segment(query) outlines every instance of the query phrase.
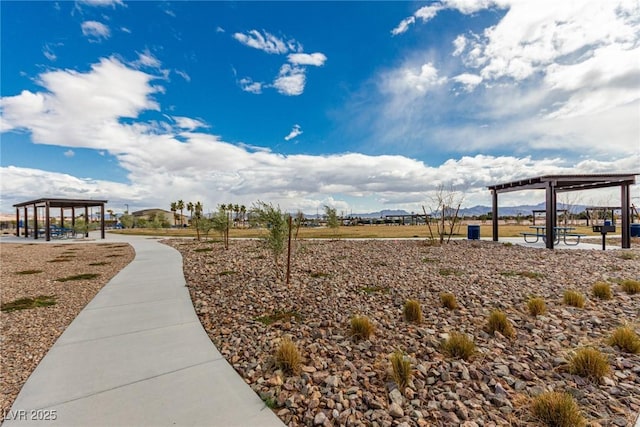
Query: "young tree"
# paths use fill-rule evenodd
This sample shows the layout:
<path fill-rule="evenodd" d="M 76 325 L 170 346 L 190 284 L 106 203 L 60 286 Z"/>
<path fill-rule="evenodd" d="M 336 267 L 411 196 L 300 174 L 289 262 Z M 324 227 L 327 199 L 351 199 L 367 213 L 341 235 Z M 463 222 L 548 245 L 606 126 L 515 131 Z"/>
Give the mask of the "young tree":
<path fill-rule="evenodd" d="M 455 190 L 452 185 L 447 188 L 440 184 L 431 199 L 432 204 L 430 207 L 432 216 L 437 218 L 436 228 L 440 244 L 444 243 L 444 237 L 447 236 L 448 243 L 454 232 L 456 226 L 459 222 L 459 217 L 458 215 L 460 207 L 464 199 L 464 193 Z M 433 207 L 435 204 L 435 210 Z"/>
<path fill-rule="evenodd" d="M 125 214 L 121 216 L 120 221 L 121 222 L 123 227 L 126 228 L 132 228 L 134 224 L 134 217 L 129 214 Z"/>
<path fill-rule="evenodd" d="M 336 208 L 333 208 L 325 204 L 324 209 L 328 227 L 333 231 L 335 237 L 337 237 L 340 224 L 339 218 L 338 217 Z"/>
<path fill-rule="evenodd" d="M 282 278 L 282 272 L 280 266 L 280 258 L 285 249 L 288 235 L 288 227 L 287 216 L 281 212 L 279 205 L 276 209 L 270 202 L 269 204 L 259 201 L 253 205 L 250 211 L 251 216 L 256 223 L 268 229 L 268 233 L 263 239 L 264 243 L 270 251 L 273 257 L 275 271 L 278 278 Z"/>
<path fill-rule="evenodd" d="M 211 220 L 210 219 L 212 228 L 220 233 L 224 241 L 225 249 L 228 249 L 228 238 L 229 222 L 229 218 L 225 208 L 224 210 L 223 205 L 220 205 L 218 211 L 212 215 Z"/>

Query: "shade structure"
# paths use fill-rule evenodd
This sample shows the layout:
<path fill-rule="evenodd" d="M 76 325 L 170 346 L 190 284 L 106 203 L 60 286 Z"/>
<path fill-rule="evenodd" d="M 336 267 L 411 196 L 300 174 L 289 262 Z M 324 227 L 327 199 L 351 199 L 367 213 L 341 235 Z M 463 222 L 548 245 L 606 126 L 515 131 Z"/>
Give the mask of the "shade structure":
<path fill-rule="evenodd" d="M 24 237 L 29 237 L 28 219 L 29 215 L 29 209 L 32 209 L 33 215 L 33 239 L 39 239 L 38 214 L 38 209 L 44 209 L 44 232 L 46 241 L 50 241 L 51 237 L 51 226 L 50 216 L 52 208 L 59 208 L 62 223 L 64 223 L 64 212 L 67 208 L 72 210 L 71 217 L 72 227 L 75 226 L 75 210 L 84 208 L 85 221 L 89 219 L 89 208 L 96 207 L 100 207 L 100 222 L 101 238 L 105 239 L 105 204 L 109 201 L 105 200 L 79 199 L 44 198 L 18 203 L 13 205 L 16 209 L 16 235 L 20 237 L 20 211 L 23 210 L 24 217 L 23 230 Z M 85 230 L 85 236 L 88 237 L 88 230 Z"/>
<path fill-rule="evenodd" d="M 553 229 L 557 222 L 557 193 L 561 192 L 576 191 L 613 187 L 621 187 L 622 235 L 622 248 L 630 248 L 630 186 L 636 183 L 636 177 L 639 173 L 623 173 L 618 174 L 595 174 L 573 175 L 548 175 L 514 181 L 487 187 L 492 193 L 493 240 L 498 242 L 498 193 L 526 190 L 546 190 L 546 216 L 545 221 L 546 247 L 550 249 L 554 248 Z"/>

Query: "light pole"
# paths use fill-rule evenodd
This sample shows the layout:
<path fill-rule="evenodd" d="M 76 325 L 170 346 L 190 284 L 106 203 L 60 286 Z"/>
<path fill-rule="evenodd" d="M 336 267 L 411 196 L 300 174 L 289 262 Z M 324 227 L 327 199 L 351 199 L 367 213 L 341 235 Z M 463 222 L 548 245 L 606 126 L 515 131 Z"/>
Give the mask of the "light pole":
<path fill-rule="evenodd" d="M 126 204 L 124 204 L 126 208 L 125 213 L 126 214 L 130 213 L 128 212 L 129 210 L 129 205 L 125 203 Z"/>

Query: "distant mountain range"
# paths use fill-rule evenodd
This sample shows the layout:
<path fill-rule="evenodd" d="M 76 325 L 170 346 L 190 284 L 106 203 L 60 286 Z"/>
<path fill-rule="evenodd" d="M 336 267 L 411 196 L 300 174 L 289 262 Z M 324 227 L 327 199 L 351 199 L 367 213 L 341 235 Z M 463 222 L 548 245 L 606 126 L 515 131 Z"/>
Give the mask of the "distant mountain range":
<path fill-rule="evenodd" d="M 516 216 L 519 214 L 524 216 L 531 215 L 533 210 L 545 210 L 545 203 L 541 203 L 536 205 L 523 205 L 507 207 L 499 207 L 499 216 Z M 345 214 L 345 216 L 349 216 L 357 218 L 381 218 L 387 216 L 410 215 L 411 213 L 404 210 L 382 210 L 377 212 Z M 467 208 L 461 208 L 459 212 L 460 217 L 478 216 L 491 213 L 491 207 L 478 205 Z M 582 212 L 586 209 L 587 205 L 575 205 L 570 208 L 573 213 L 578 213 Z M 565 209 L 564 204 L 558 202 L 558 209 Z M 308 218 L 316 218 L 317 216 L 315 215 L 304 215 Z M 421 214 L 424 212 L 412 212 Z M 321 217 L 324 215 L 320 214 L 318 216 Z"/>

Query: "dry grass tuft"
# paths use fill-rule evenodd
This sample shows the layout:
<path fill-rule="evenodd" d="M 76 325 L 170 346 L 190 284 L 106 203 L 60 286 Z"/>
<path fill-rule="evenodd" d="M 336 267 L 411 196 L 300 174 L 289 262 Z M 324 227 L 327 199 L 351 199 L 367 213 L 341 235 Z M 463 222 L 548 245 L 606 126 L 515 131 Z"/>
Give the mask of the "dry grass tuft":
<path fill-rule="evenodd" d="M 576 352 L 569 362 L 569 370 L 572 374 L 598 381 L 610 372 L 610 367 L 609 362 L 606 357 L 597 349 L 588 347 L 584 347 L 577 350 Z"/>
<path fill-rule="evenodd" d="M 354 316 L 351 320 L 351 333 L 353 337 L 357 340 L 365 340 L 369 339 L 374 330 L 374 326 L 371 322 L 368 317 L 364 316 Z"/>
<path fill-rule="evenodd" d="M 492 334 L 496 331 L 507 337 L 512 338 L 515 336 L 515 331 L 513 327 L 507 317 L 505 313 L 497 309 L 492 311 L 488 318 L 487 323 L 487 331 Z"/>
<path fill-rule="evenodd" d="M 627 326 L 623 326 L 616 329 L 608 341 L 609 345 L 617 347 L 622 351 L 628 353 L 636 354 L 640 353 L 640 338 L 631 327 Z"/>
<path fill-rule="evenodd" d="M 403 309 L 403 313 L 405 320 L 409 322 L 420 323 L 422 322 L 423 318 L 422 312 L 419 301 L 415 300 L 407 300 L 405 304 Z"/>
<path fill-rule="evenodd" d="M 605 282 L 596 282 L 592 288 L 592 292 L 594 296 L 600 299 L 604 300 L 608 300 L 612 299 L 612 295 L 611 288 L 609 284 Z"/>
<path fill-rule="evenodd" d="M 563 296 L 563 300 L 565 304 L 571 306 L 579 308 L 583 308 L 585 303 L 585 299 L 583 295 L 577 291 L 571 290 L 565 290 Z"/>
<path fill-rule="evenodd" d="M 285 373 L 292 374 L 296 374 L 300 372 L 301 356 L 299 351 L 294 343 L 288 338 L 284 338 L 280 343 L 275 354 L 275 365 Z"/>
<path fill-rule="evenodd" d="M 546 313 L 546 304 L 543 298 L 537 297 L 531 297 L 527 303 L 527 307 L 529 312 L 532 316 L 535 316 Z"/>
<path fill-rule="evenodd" d="M 546 392 L 534 398 L 531 405 L 531 411 L 534 418 L 542 425 L 552 427 L 581 427 L 587 425 L 582 415 L 578 405 L 572 396 L 567 393 L 555 392 Z"/>
<path fill-rule="evenodd" d="M 409 383 L 412 377 L 411 364 L 407 357 L 399 350 L 390 355 L 390 361 L 392 370 L 392 374 L 393 378 L 397 385 L 400 390 L 403 391 Z"/>
<path fill-rule="evenodd" d="M 442 348 L 445 353 L 451 357 L 461 359 L 467 360 L 475 353 L 476 349 L 474 341 L 464 334 L 455 332 L 449 334 L 449 338 L 442 343 Z"/>
<path fill-rule="evenodd" d="M 621 282 L 622 289 L 628 294 L 632 295 L 635 294 L 640 293 L 640 281 L 627 279 Z"/>
<path fill-rule="evenodd" d="M 455 296 L 453 293 L 441 293 L 440 296 L 440 300 L 443 307 L 450 309 L 456 309 L 459 307 Z"/>

